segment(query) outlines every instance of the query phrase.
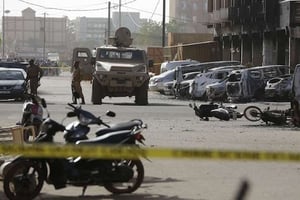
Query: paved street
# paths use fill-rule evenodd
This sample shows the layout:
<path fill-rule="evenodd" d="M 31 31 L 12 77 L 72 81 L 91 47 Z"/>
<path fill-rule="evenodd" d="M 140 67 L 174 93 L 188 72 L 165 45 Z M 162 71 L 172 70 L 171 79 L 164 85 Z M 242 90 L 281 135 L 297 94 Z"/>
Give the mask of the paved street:
<path fill-rule="evenodd" d="M 145 169 L 145 180 L 141 187 L 133 194 L 114 196 L 101 187 L 96 186 L 88 187 L 85 197 L 80 196 L 82 191 L 80 187 L 69 187 L 59 190 L 54 190 L 53 186 L 44 184 L 41 195 L 36 199 L 51 200 L 67 200 L 75 198 L 90 200 L 102 199 L 109 200 L 115 199 L 122 200 L 137 200 L 141 199 L 158 200 L 230 200 L 234 198 L 240 184 L 244 180 L 249 181 L 250 187 L 246 200 L 280 200 L 284 199 L 293 200 L 299 199 L 300 193 L 300 167 L 299 163 L 286 162 L 242 161 L 167 159 L 151 159 L 151 162 L 142 159 Z M 298 128 L 290 127 L 268 126 L 260 122 L 249 122 L 245 118 L 228 121 L 221 121 L 213 118 L 209 121 L 201 121 L 194 114 L 192 109 L 187 104 L 191 101 L 176 100 L 167 96 L 162 96 L 153 92 L 149 92 L 149 106 L 135 106 L 134 98 L 105 98 L 102 105 L 94 105 L 90 104 L 91 86 L 90 82 L 83 82 L 83 90 L 87 104 L 82 106 L 86 109 L 91 111 L 96 115 L 103 115 L 108 109 L 117 112 L 116 118 L 103 117 L 106 122 L 119 122 L 141 117 L 148 125 L 148 129 L 144 133 L 147 147 L 161 147 L 213 149 L 220 149 L 286 151 L 300 151 L 300 136 Z M 70 74 L 65 72 L 61 77 L 44 77 L 38 93 L 47 100 L 50 113 L 52 118 L 61 121 L 67 113 L 66 103 L 71 101 Z M 7 126 L 13 124 L 21 118 L 22 102 L 0 101 L 0 126 Z M 238 104 L 238 110 L 242 111 L 247 105 L 256 105 L 262 108 L 269 106 L 273 108 L 284 109 L 288 108 L 288 103 L 263 103 L 256 103 Z M 5 198 L 0 184 L 0 200 Z M 57 140 L 62 141 L 62 135 L 58 135 Z M 68 124 L 70 118 L 63 123 Z"/>

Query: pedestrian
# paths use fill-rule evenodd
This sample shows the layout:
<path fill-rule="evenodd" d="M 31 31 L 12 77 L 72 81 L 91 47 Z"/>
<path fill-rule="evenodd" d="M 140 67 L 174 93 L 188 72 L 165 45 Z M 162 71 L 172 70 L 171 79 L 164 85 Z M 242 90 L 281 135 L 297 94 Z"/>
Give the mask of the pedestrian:
<path fill-rule="evenodd" d="M 79 65 L 80 63 L 79 61 L 75 61 L 74 65 L 73 66 L 72 83 L 71 82 L 72 94 L 73 104 L 77 104 L 77 98 L 81 98 L 81 104 L 85 104 L 85 101 L 84 96 L 82 91 L 81 82 L 81 77 Z"/>
<path fill-rule="evenodd" d="M 27 75 L 26 80 L 27 85 L 29 81 L 30 89 L 30 94 L 35 95 L 37 95 L 37 89 L 40 84 L 40 80 L 43 75 L 43 70 L 39 66 L 35 64 L 33 59 L 30 59 L 29 64 L 27 67 L 26 71 Z"/>

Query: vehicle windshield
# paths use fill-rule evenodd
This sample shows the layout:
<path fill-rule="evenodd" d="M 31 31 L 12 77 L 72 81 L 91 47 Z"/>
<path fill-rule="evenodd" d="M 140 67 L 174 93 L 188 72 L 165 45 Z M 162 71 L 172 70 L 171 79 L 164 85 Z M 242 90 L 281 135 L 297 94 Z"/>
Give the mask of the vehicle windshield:
<path fill-rule="evenodd" d="M 228 77 L 228 81 L 230 82 L 234 82 L 242 80 L 241 79 L 241 73 L 231 73 Z"/>
<path fill-rule="evenodd" d="M 22 72 L 19 71 L 15 71 L 10 70 L 6 71 L 0 71 L 0 80 L 24 80 L 24 78 Z"/>
<path fill-rule="evenodd" d="M 102 49 L 98 52 L 100 53 L 99 58 L 105 60 L 112 60 L 114 61 L 119 60 L 136 61 L 143 61 L 143 55 L 142 51 L 133 50 L 123 51 L 112 49 Z"/>

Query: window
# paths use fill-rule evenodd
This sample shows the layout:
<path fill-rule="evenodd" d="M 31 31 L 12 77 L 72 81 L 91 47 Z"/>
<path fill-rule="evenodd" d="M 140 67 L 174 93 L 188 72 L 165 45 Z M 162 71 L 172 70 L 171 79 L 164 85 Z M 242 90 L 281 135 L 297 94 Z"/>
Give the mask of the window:
<path fill-rule="evenodd" d="M 77 52 L 77 57 L 80 58 L 87 58 L 88 56 L 87 52 Z"/>
<path fill-rule="evenodd" d="M 261 75 L 261 72 L 259 71 L 249 71 L 250 77 L 256 79 L 260 79 Z"/>
<path fill-rule="evenodd" d="M 206 0 L 208 1 L 207 4 L 207 12 L 213 12 L 213 1 L 215 0 Z"/>
<path fill-rule="evenodd" d="M 196 11 L 198 10 L 198 5 L 195 1 L 193 4 L 193 10 Z"/>
<path fill-rule="evenodd" d="M 216 5 L 215 9 L 217 10 L 220 10 L 221 6 L 221 0 L 215 0 L 216 2 L 216 3 L 215 7 Z"/>
<path fill-rule="evenodd" d="M 224 8 L 229 8 L 230 4 L 230 0 L 224 0 L 225 2 Z"/>
<path fill-rule="evenodd" d="M 100 58 L 105 59 L 110 59 L 131 60 L 143 60 L 143 55 L 141 51 L 125 51 L 109 50 L 103 49 L 101 50 L 100 51 Z"/>

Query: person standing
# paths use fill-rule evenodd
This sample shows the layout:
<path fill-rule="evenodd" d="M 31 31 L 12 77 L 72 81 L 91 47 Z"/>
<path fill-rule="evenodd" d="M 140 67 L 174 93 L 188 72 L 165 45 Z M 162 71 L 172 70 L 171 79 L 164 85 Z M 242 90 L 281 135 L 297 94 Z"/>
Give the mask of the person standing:
<path fill-rule="evenodd" d="M 37 89 L 39 85 L 40 80 L 43 75 L 43 70 L 39 66 L 35 64 L 33 59 L 30 59 L 29 64 L 27 67 L 26 72 L 27 74 L 26 81 L 27 84 L 29 80 L 30 89 L 30 93 L 33 95 L 37 95 Z"/>
<path fill-rule="evenodd" d="M 84 96 L 82 91 L 81 82 L 81 77 L 79 65 L 80 62 L 76 60 L 73 66 L 72 82 L 71 84 L 73 100 L 73 104 L 77 104 L 77 98 L 81 98 L 81 104 L 85 104 L 85 101 Z"/>

